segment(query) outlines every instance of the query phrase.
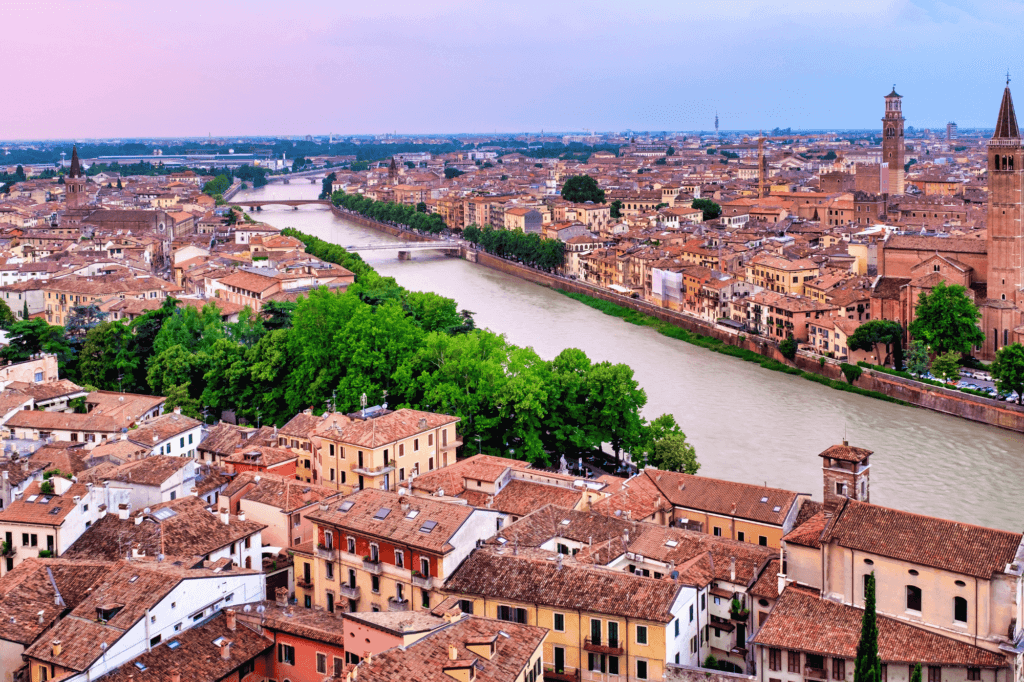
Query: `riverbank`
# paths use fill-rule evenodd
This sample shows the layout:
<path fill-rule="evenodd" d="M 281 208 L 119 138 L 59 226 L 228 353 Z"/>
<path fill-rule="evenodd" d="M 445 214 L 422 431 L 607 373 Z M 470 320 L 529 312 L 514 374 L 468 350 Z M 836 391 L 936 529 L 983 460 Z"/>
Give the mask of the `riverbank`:
<path fill-rule="evenodd" d="M 895 403 L 919 407 L 1024 434 L 1024 410 L 1011 404 L 919 382 L 867 369 L 852 384 L 845 380 L 840 363 L 801 352 L 791 361 L 783 357 L 776 346 L 759 337 L 740 334 L 724 330 L 704 321 L 637 299 L 628 298 L 588 284 L 555 276 L 479 251 L 466 253 L 467 260 L 520 277 L 555 290 L 589 306 L 633 324 L 652 327 L 662 334 L 710 350 L 759 364 L 764 368 L 798 376 L 840 390 Z"/>

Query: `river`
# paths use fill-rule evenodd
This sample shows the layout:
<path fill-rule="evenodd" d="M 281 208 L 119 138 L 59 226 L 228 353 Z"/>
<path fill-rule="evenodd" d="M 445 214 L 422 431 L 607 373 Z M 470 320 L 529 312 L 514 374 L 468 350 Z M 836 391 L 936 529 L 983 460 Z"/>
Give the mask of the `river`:
<path fill-rule="evenodd" d="M 629 364 L 648 397 L 645 417 L 672 412 L 696 450 L 702 475 L 811 493 L 814 499 L 822 500 L 821 460 L 816 455 L 847 437 L 851 445 L 872 449 L 870 493 L 872 502 L 918 513 L 1015 531 L 1024 529 L 1019 495 L 1024 488 L 1024 435 L 913 407 L 905 407 L 839 391 L 678 341 L 605 315 L 552 290 L 457 258 L 414 252 L 410 261 L 398 261 L 395 251 L 371 251 L 362 255 L 374 268 L 411 290 L 433 291 L 456 300 L 460 309 L 473 311 L 478 325 L 503 334 L 514 344 L 533 347 L 539 355 L 549 360 L 568 347 L 583 349 L 592 360 Z M 267 207 L 253 217 L 280 228 L 292 227 L 342 245 L 398 242 L 395 238 L 339 218 L 323 207 Z M 302 181 L 287 185 L 274 184 L 240 192 L 235 200 L 315 198 L 321 187 Z"/>

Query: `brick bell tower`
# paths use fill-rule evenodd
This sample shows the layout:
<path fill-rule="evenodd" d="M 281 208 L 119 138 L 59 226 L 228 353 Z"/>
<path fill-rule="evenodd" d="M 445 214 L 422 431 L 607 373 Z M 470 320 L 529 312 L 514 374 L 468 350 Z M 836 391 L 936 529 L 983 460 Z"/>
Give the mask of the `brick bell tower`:
<path fill-rule="evenodd" d="M 1022 190 L 1024 186 L 1024 156 L 1020 134 L 1010 91 L 1008 77 L 998 116 L 995 132 L 988 144 L 988 177 L 989 203 L 987 219 L 987 300 L 984 312 L 986 343 L 982 357 L 991 357 L 1001 348 L 1016 341 L 1014 329 L 1020 325 L 1021 291 L 1024 287 L 1024 229 L 1022 225 Z"/>
<path fill-rule="evenodd" d="M 869 488 L 870 466 L 869 459 L 873 452 L 864 448 L 851 447 L 845 439 L 842 444 L 832 446 L 819 455 L 823 461 L 824 501 L 826 508 L 833 507 L 844 498 L 849 498 L 863 502 L 870 502 Z"/>
<path fill-rule="evenodd" d="M 66 204 L 69 209 L 78 209 L 83 207 L 87 204 L 86 186 L 87 180 L 82 173 L 76 145 L 73 149 L 69 172 L 65 180 L 65 196 Z"/>
<path fill-rule="evenodd" d="M 882 119 L 882 131 L 883 135 L 882 150 L 882 162 L 888 164 L 889 182 L 889 193 L 895 195 L 904 195 L 904 165 L 905 149 L 904 126 L 905 120 L 902 113 L 901 104 L 902 97 L 896 92 L 894 85 L 891 93 L 885 96 L 885 111 Z"/>

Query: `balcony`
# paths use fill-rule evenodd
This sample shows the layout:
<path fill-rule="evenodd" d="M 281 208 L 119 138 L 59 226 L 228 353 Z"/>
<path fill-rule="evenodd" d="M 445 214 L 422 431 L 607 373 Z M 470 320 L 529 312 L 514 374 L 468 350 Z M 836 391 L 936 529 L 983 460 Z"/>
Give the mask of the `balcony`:
<path fill-rule="evenodd" d="M 312 580 L 306 580 L 301 578 L 296 581 L 296 586 L 305 589 L 311 589 L 315 586 Z"/>
<path fill-rule="evenodd" d="M 349 599 L 360 600 L 360 588 L 357 586 L 351 586 L 343 583 L 338 589 L 339 593 L 344 597 Z"/>
<path fill-rule="evenodd" d="M 803 675 L 805 679 L 828 680 L 827 674 L 825 669 L 808 667 L 806 665 L 803 670 Z"/>
<path fill-rule="evenodd" d="M 578 669 L 564 668 L 561 672 L 557 672 L 549 665 L 544 674 L 544 678 L 545 682 L 580 682 L 580 672 Z"/>
<path fill-rule="evenodd" d="M 337 551 L 334 547 L 329 548 L 320 546 L 317 546 L 315 550 L 315 555 L 319 558 L 331 561 L 337 561 Z"/>
<path fill-rule="evenodd" d="M 374 575 L 381 575 L 383 572 L 383 565 L 379 559 L 370 559 L 364 556 L 363 563 L 363 569 L 368 572 Z"/>
<path fill-rule="evenodd" d="M 624 655 L 624 649 L 620 646 L 621 642 L 617 639 L 599 640 L 593 640 L 588 636 L 584 642 L 584 650 L 589 652 L 620 656 Z"/>
<path fill-rule="evenodd" d="M 394 471 L 395 467 L 389 463 L 388 465 L 373 467 L 356 467 L 351 470 L 357 474 L 374 477 L 375 476 L 380 476 Z"/>
<path fill-rule="evenodd" d="M 395 612 L 401 612 L 408 611 L 410 607 L 408 599 L 397 599 L 392 597 L 388 599 L 388 611 Z"/>
<path fill-rule="evenodd" d="M 413 575 L 411 579 L 412 584 L 423 589 L 428 590 L 432 589 L 432 576 L 421 576 Z"/>
<path fill-rule="evenodd" d="M 448 444 L 443 444 L 439 446 L 440 451 L 445 451 L 460 447 L 464 444 L 462 439 L 453 439 L 448 442 Z"/>

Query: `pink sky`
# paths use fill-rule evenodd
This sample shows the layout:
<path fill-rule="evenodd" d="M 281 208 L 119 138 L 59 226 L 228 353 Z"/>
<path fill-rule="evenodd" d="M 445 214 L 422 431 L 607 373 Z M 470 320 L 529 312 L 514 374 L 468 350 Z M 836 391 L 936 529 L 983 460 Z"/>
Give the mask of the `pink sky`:
<path fill-rule="evenodd" d="M 716 109 L 725 128 L 817 127 L 876 127 L 881 113 L 881 98 L 896 82 L 910 125 L 993 126 L 1005 69 L 1024 77 L 1017 27 L 1024 13 L 1017 1 L 860 0 L 856 3 L 736 0 L 651 2 L 434 1 L 318 2 L 295 0 L 237 2 L 76 0 L 8 1 L 3 6 L 4 103 L 0 139 L 155 136 L 340 134 L 576 130 L 666 130 L 711 128 Z"/>

